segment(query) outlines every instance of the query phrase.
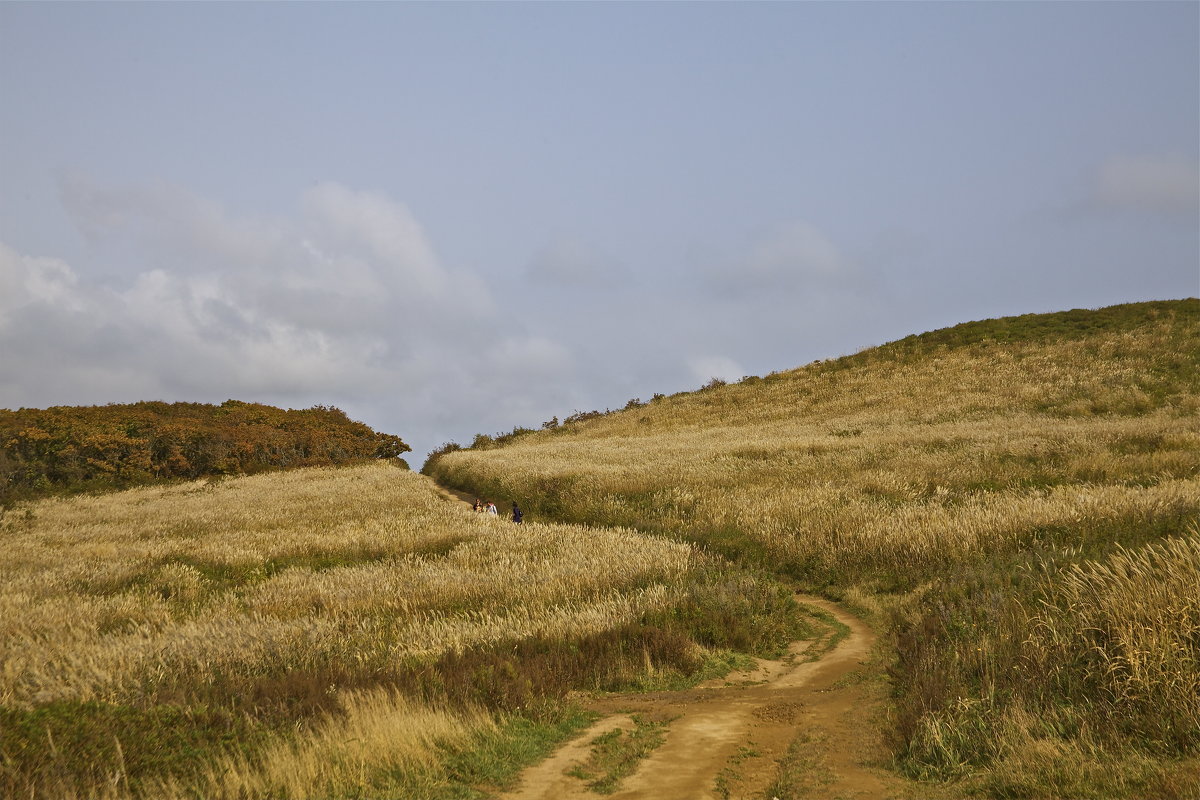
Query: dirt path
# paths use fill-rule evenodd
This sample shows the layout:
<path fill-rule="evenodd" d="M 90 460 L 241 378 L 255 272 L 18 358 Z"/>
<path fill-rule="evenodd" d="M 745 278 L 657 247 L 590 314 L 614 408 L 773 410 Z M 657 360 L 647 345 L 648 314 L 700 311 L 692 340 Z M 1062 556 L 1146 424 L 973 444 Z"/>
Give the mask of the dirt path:
<path fill-rule="evenodd" d="M 883 689 L 870 680 L 870 669 L 864 667 L 876 636 L 861 620 L 821 597 L 797 594 L 796 601 L 828 613 L 850 631 L 831 651 L 823 652 L 827 639 L 793 642 L 783 660 L 760 660 L 754 670 L 738 672 L 685 691 L 606 695 L 586 705 L 604 716 L 541 763 L 524 770 L 515 791 L 502 795 L 502 800 L 596 800 L 602 796 L 588 789 L 584 781 L 567 773 L 587 760 L 595 737 L 618 728 L 630 732 L 635 726 L 633 714 L 655 722 L 669 722 L 665 740 L 609 797 L 619 800 L 761 800 L 812 798 L 847 800 L 884 800 L 911 796 L 904 782 L 882 767 L 884 752 L 878 733 L 880 721 L 874 717 Z M 472 503 L 472 495 L 442 487 L 448 497 Z"/>
<path fill-rule="evenodd" d="M 441 491 L 446 498 L 452 500 L 460 500 L 472 506 L 476 498 L 474 495 L 439 484 L 437 484 L 437 488 Z"/>
<path fill-rule="evenodd" d="M 869 718 L 878 689 L 858 679 L 875 636 L 863 623 L 834 604 L 817 597 L 797 595 L 799 602 L 827 611 L 851 631 L 833 650 L 813 661 L 804 657 L 813 642 L 795 642 L 783 661 L 762 661 L 754 672 L 737 673 L 686 691 L 604 696 L 589 705 L 606 716 L 545 761 L 525 771 L 516 790 L 503 796 L 506 800 L 563 800 L 600 797 L 566 771 L 586 760 L 592 739 L 615 728 L 632 729 L 632 714 L 669 722 L 665 740 L 611 796 L 620 800 L 688 800 L 767 797 L 771 787 L 789 797 L 844 798 L 848 800 L 900 797 L 905 793 L 893 776 L 879 766 L 878 723 Z"/>

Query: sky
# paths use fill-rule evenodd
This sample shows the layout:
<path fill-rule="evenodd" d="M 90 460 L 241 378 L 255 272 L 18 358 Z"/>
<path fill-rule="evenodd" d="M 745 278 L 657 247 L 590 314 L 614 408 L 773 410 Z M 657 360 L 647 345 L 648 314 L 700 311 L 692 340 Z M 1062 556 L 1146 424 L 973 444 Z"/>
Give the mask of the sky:
<path fill-rule="evenodd" d="M 230 398 L 296 408 L 327 404 L 410 443 L 415 466 L 437 445 L 674 392 L 794 367 L 962 321 L 1200 294 L 1200 3 L 684 3 L 0 3 L 0 408 L 148 401 L 220 402 Z"/>

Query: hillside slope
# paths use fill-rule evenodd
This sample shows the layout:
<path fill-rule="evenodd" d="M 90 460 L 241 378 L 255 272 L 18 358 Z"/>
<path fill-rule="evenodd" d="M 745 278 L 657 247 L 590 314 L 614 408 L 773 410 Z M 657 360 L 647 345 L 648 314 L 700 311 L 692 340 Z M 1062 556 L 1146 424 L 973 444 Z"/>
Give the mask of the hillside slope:
<path fill-rule="evenodd" d="M 424 469 L 442 482 L 494 497 L 515 499 L 537 515 L 596 524 L 622 524 L 693 541 L 772 567 L 819 591 L 874 610 L 890 628 L 896 701 L 889 735 L 901 769 L 916 777 L 970 781 L 971 789 L 999 795 L 1181 795 L 1200 790 L 1191 776 L 1200 745 L 1200 479 L 1200 301 L 1190 299 L 976 322 L 901 340 L 851 356 L 654 401 L 544 430 L 433 457 Z"/>

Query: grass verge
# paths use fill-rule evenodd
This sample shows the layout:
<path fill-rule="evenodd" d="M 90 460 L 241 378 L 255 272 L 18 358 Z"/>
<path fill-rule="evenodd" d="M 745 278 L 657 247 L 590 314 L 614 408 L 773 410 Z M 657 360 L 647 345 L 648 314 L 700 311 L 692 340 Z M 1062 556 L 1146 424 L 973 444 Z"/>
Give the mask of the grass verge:
<path fill-rule="evenodd" d="M 598 715 L 571 704 L 545 707 L 540 714 L 511 716 L 504 720 L 496 731 L 481 736 L 473 747 L 449 754 L 446 761 L 447 781 L 428 795 L 429 800 L 473 800 L 489 796 L 496 791 L 512 788 L 521 770 L 547 756 L 562 742 L 569 739 L 594 721 Z"/>
<path fill-rule="evenodd" d="M 612 794 L 619 788 L 621 780 L 634 772 L 638 764 L 665 741 L 666 729 L 672 720 L 653 720 L 643 715 L 633 714 L 632 718 L 635 728 L 629 732 L 618 727 L 601 735 L 592 741 L 591 753 L 587 761 L 572 768 L 567 774 L 587 782 L 588 789 L 600 794 Z"/>

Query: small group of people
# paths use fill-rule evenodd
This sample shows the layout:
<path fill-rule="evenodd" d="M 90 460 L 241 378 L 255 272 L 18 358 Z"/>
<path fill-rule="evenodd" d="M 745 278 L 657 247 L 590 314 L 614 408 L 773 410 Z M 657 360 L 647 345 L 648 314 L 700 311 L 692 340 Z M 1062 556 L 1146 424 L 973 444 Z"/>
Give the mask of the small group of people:
<path fill-rule="evenodd" d="M 494 502 L 476 498 L 473 507 L 474 511 L 478 513 L 486 513 L 498 516 L 498 509 Z M 513 523 L 522 524 L 523 520 L 523 513 L 515 501 L 512 504 L 511 518 Z"/>

